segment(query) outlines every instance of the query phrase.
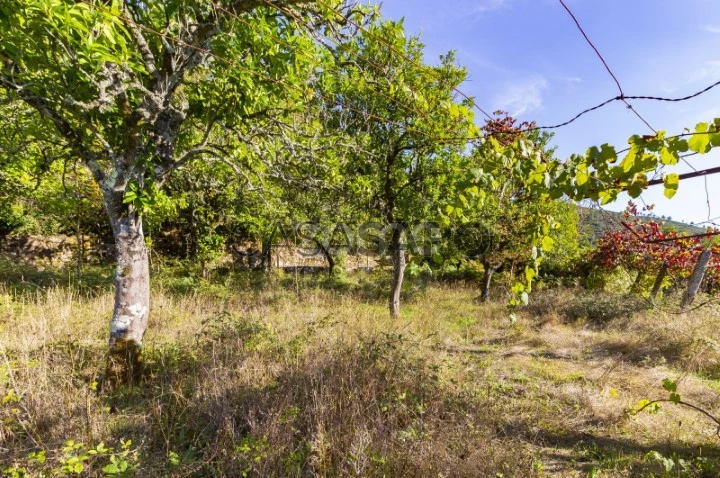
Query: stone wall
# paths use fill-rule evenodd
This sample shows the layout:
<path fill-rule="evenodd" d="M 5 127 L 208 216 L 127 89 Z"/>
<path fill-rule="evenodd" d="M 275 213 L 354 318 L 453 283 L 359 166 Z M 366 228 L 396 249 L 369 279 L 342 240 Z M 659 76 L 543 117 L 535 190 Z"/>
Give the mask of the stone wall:
<path fill-rule="evenodd" d="M 54 235 L 50 236 L 28 235 L 9 235 L 0 239 L 0 254 L 16 258 L 22 261 L 34 264 L 40 267 L 63 267 L 76 262 L 78 251 L 78 239 L 73 236 Z M 86 238 L 83 244 L 83 262 L 91 261 L 96 262 L 112 259 L 114 246 L 93 242 Z"/>

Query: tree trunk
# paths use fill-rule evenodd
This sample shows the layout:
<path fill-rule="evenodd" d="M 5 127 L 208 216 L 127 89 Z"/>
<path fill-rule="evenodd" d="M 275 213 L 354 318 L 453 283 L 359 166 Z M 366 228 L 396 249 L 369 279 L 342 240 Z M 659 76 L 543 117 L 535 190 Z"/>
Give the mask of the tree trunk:
<path fill-rule="evenodd" d="M 82 228 L 81 219 L 80 207 L 78 205 L 78 209 L 76 219 L 76 231 L 77 251 L 76 274 L 78 281 L 81 280 L 84 255 L 84 248 Z"/>
<path fill-rule="evenodd" d="M 668 268 L 666 263 L 663 263 L 659 271 L 650 294 L 650 298 L 653 302 L 655 300 L 662 287 L 663 282 L 667 274 L 667 270 Z"/>
<path fill-rule="evenodd" d="M 143 339 L 147 327 L 150 303 L 149 261 L 142 228 L 142 218 L 134 212 L 121 213 L 122 209 L 108 205 L 107 208 L 111 223 L 116 246 L 117 262 L 115 277 L 115 299 L 113 313 L 110 323 L 110 358 L 106 377 L 121 383 L 134 383 L 139 379 L 142 372 L 141 352 Z"/>
<path fill-rule="evenodd" d="M 483 263 L 484 271 L 483 283 L 481 293 L 481 302 L 488 302 L 490 297 L 491 282 L 494 274 L 501 266 L 494 266 L 489 263 Z"/>
<path fill-rule="evenodd" d="M 645 271 L 641 270 L 640 270 L 637 275 L 635 280 L 632 286 L 631 287 L 630 291 L 634 293 L 640 293 L 642 290 L 642 283 L 645 277 Z"/>
<path fill-rule="evenodd" d="M 82 273 L 84 254 L 84 244 L 83 235 L 81 231 L 76 234 L 77 245 L 76 276 L 79 281 L 82 277 Z"/>
<path fill-rule="evenodd" d="M 335 261 L 330 251 L 330 248 L 325 246 L 321 240 L 317 238 L 313 238 L 316 244 L 325 258 L 328 264 L 328 272 L 331 276 L 334 272 L 335 266 Z"/>
<path fill-rule="evenodd" d="M 712 251 L 709 249 L 705 249 L 701 254 L 696 264 L 693 272 L 691 276 L 688 289 L 682 301 L 681 306 L 683 308 L 690 306 L 693 302 L 702 282 L 708 265 L 712 257 Z"/>
<path fill-rule="evenodd" d="M 272 271 L 272 247 L 274 240 L 276 232 L 276 227 L 274 227 L 270 234 L 270 236 L 264 239 L 262 243 L 262 249 L 261 253 L 262 263 L 262 269 L 268 272 Z"/>
<path fill-rule="evenodd" d="M 261 267 L 263 271 L 269 272 L 272 268 L 272 261 L 271 263 L 272 256 L 270 243 L 266 240 L 262 242 L 261 259 Z"/>
<path fill-rule="evenodd" d="M 398 226 L 394 228 L 392 237 L 393 267 L 393 277 L 389 302 L 389 307 L 391 316 L 394 320 L 400 317 L 400 296 L 404 278 L 404 273 L 406 265 L 405 252 L 402 242 L 403 228 Z"/>

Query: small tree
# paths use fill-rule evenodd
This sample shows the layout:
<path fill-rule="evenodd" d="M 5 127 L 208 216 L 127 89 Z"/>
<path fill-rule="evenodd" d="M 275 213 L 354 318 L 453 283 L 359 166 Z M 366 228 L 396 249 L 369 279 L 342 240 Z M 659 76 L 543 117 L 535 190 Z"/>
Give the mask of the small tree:
<path fill-rule="evenodd" d="M 37 129 L 28 131 L 28 139 L 47 137 L 61 145 L 90 171 L 100 190 L 116 243 L 118 265 L 115 276 L 116 298 L 110 326 L 110 347 L 115 354 L 124 358 L 123 375 L 131 378 L 138 370 L 136 365 L 147 324 L 150 305 L 148 256 L 143 229 L 143 215 L 171 172 L 198 158 L 227 161 L 258 146 L 264 135 L 287 126 L 281 120 L 292 110 L 300 110 L 313 96 L 312 84 L 324 58 L 309 32 L 295 20 L 295 16 L 307 18 L 320 30 L 336 13 L 301 0 L 276 0 L 273 6 L 257 0 L 232 0 L 221 5 L 196 0 L 80 2 L 61 0 L 10 0 L 0 3 L 0 87 L 8 99 L 22 101 L 36 112 Z M 331 0 L 330 7 L 340 6 L 338 0 Z"/>
<path fill-rule="evenodd" d="M 463 209 L 463 214 L 467 221 L 462 230 L 470 233 L 461 238 L 460 251 L 481 262 L 484 268 L 480 300 L 488 301 L 493 275 L 506 266 L 512 274 L 515 270 L 528 266 L 532 267 L 530 251 L 538 234 L 538 228 L 544 228 L 546 255 L 550 253 L 552 244 L 563 243 L 565 253 L 572 252 L 568 249 L 567 244 L 577 244 L 577 228 L 573 228 L 571 211 L 576 207 L 563 201 L 552 201 L 529 190 L 523 177 L 519 177 L 516 166 L 517 157 L 512 154 L 501 154 L 500 150 L 513 151 L 521 141 L 526 141 L 548 161 L 552 160 L 553 150 L 547 146 L 553 135 L 533 130 L 534 124 L 526 122 L 519 124 L 505 112 L 498 111 L 495 118 L 486 121 L 483 131 L 488 139 L 476 145 L 473 152 L 473 173 L 482 193 L 482 200 L 476 203 L 468 203 Z"/>
<path fill-rule="evenodd" d="M 469 137 L 479 133 L 473 122 L 473 115 L 468 105 L 457 100 L 455 90 L 467 77 L 466 71 L 456 65 L 452 53 L 442 56 L 437 67 L 423 65 L 423 45 L 417 37 L 406 38 L 402 23 L 388 21 L 371 25 L 368 33 L 360 34 L 352 43 L 334 51 L 339 63 L 343 66 L 334 82 L 334 95 L 349 107 L 341 110 L 327 105 L 334 118 L 331 126 L 340 129 L 355 141 L 355 147 L 346 151 L 342 172 L 348 184 L 346 190 L 359 209 L 368 210 L 370 218 L 381 221 L 389 238 L 393 267 L 393 277 L 389 300 L 390 315 L 396 319 L 400 314 L 400 296 L 407 259 L 407 230 L 413 224 L 436 219 L 444 206 L 457 200 L 456 182 L 467 163 L 464 141 L 446 140 L 450 137 Z"/>

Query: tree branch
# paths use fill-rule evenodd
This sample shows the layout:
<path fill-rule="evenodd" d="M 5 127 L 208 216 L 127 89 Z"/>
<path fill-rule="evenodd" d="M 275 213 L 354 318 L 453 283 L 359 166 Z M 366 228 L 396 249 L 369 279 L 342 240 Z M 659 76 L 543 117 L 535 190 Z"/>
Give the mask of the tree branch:
<path fill-rule="evenodd" d="M 235 14 L 239 14 L 248 12 L 260 7 L 270 5 L 266 0 L 232 0 L 227 7 L 227 8 Z M 272 5 L 278 9 L 286 7 L 289 7 L 301 4 L 310 4 L 315 3 L 311 0 L 272 0 Z"/>
<path fill-rule="evenodd" d="M 57 130 L 65 139 L 69 144 L 70 148 L 79 156 L 90 170 L 96 181 L 101 185 L 106 178 L 106 174 L 93 153 L 85 147 L 82 138 L 82 134 L 73 128 L 68 121 L 64 118 L 44 99 L 33 94 L 23 86 L 17 84 L 5 74 L 0 74 L 0 85 L 14 92 L 26 103 L 52 122 Z"/>
<path fill-rule="evenodd" d="M 140 53 L 146 68 L 157 82 L 160 78 L 156 64 L 155 58 L 146 40 L 137 24 L 128 10 L 127 9 L 123 11 L 122 17 L 126 19 L 125 24 L 130 30 Z"/>

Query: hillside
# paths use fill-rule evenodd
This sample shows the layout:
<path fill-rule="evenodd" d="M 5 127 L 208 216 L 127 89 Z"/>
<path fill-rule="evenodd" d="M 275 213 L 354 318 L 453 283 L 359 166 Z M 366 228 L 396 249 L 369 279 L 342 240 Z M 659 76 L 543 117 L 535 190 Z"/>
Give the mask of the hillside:
<path fill-rule="evenodd" d="M 579 206 L 579 210 L 581 230 L 581 234 L 588 245 L 594 245 L 606 230 L 614 230 L 622 228 L 622 222 L 625 221 L 622 213 Z M 641 221 L 646 222 L 653 220 L 662 223 L 667 230 L 673 230 L 687 234 L 699 234 L 705 231 L 703 228 L 677 221 L 660 217 L 646 216 L 638 216 Z"/>

